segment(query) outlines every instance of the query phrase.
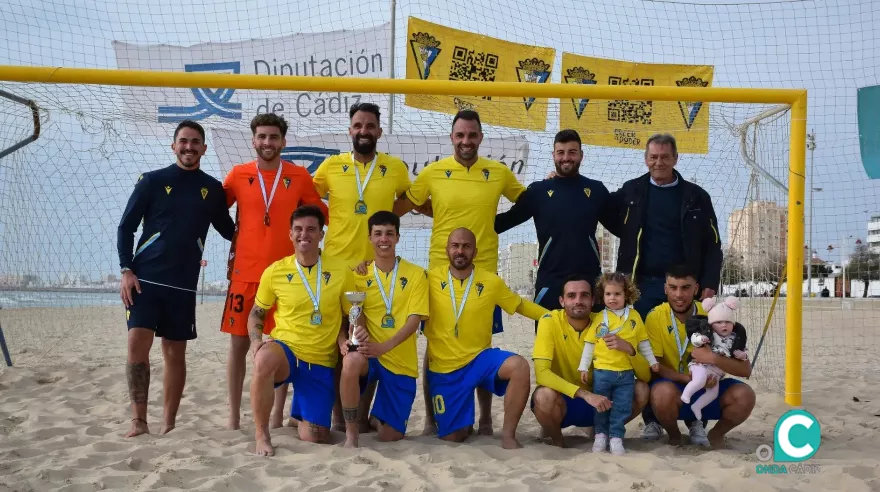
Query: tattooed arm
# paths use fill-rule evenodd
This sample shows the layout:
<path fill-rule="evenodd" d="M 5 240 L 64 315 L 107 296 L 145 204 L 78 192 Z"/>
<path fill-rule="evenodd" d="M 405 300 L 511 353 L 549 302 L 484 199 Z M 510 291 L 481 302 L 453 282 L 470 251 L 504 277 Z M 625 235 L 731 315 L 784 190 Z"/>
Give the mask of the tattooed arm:
<path fill-rule="evenodd" d="M 266 310 L 256 305 L 255 304 L 248 316 L 248 331 L 250 342 L 250 348 L 252 359 L 255 359 L 257 352 L 265 342 L 263 340 L 263 335 L 266 312 Z"/>

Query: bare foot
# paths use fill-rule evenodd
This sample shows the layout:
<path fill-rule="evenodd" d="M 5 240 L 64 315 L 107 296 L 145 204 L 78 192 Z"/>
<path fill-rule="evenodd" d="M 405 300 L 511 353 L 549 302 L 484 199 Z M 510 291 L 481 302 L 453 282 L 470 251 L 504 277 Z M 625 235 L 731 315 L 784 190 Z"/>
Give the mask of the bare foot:
<path fill-rule="evenodd" d="M 668 444 L 674 446 L 681 446 L 683 445 L 682 436 L 679 432 L 677 435 L 669 435 Z"/>
<path fill-rule="evenodd" d="M 124 436 L 127 438 L 133 437 L 144 434 L 149 434 L 148 424 L 146 420 L 137 418 L 131 419 L 132 425 L 130 431 Z"/>
<path fill-rule="evenodd" d="M 523 447 L 521 443 L 514 437 L 510 437 L 502 436 L 502 448 L 507 449 L 518 449 Z"/>
<path fill-rule="evenodd" d="M 358 438 L 356 437 L 349 437 L 347 436 L 344 444 L 344 448 L 358 448 Z"/>
<path fill-rule="evenodd" d="M 255 449 L 254 454 L 257 456 L 274 456 L 275 452 L 270 440 L 268 439 L 257 439 L 255 443 Z"/>
<path fill-rule="evenodd" d="M 162 435 L 166 434 L 172 430 L 176 427 L 175 422 L 169 422 L 171 423 L 167 423 L 163 424 L 163 426 L 160 430 L 160 434 L 163 434 Z"/>
<path fill-rule="evenodd" d="M 290 417 L 287 423 L 287 427 L 297 428 L 300 422 L 296 419 L 292 417 Z"/>
<path fill-rule="evenodd" d="M 437 427 L 435 422 L 431 421 L 432 422 L 426 421 L 422 431 L 419 435 L 422 436 L 431 436 L 437 434 Z"/>
<path fill-rule="evenodd" d="M 240 430 L 240 418 L 230 416 L 226 427 L 227 430 Z"/>
<path fill-rule="evenodd" d="M 560 435 L 560 436 L 551 438 L 551 445 L 563 448 L 565 447 L 564 438 Z"/>
<path fill-rule="evenodd" d="M 478 430 L 478 435 L 485 436 L 492 436 L 494 433 L 493 428 L 493 424 L 491 420 L 480 420 Z"/>
<path fill-rule="evenodd" d="M 707 437 L 710 443 L 711 449 L 724 449 L 725 447 L 724 435 L 719 433 L 715 433 L 711 430 L 707 433 Z"/>

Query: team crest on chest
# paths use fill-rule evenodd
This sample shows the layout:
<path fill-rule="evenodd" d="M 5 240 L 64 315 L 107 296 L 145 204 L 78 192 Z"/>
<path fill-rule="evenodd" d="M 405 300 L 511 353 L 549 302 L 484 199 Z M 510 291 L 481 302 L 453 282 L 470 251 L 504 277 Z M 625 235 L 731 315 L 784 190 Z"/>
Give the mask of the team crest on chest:
<path fill-rule="evenodd" d="M 288 282 L 291 282 L 293 277 L 293 274 L 292 273 L 288 273 L 286 276 Z"/>
<path fill-rule="evenodd" d="M 200 190 L 201 196 L 203 199 L 204 200 L 205 200 L 207 195 L 208 195 L 208 188 L 204 187 L 203 186 Z"/>
<path fill-rule="evenodd" d="M 402 277 L 400 278 L 401 290 L 404 290 L 408 282 L 408 280 L 406 277 Z"/>
<path fill-rule="evenodd" d="M 387 166 L 383 165 L 380 165 L 379 168 L 381 176 L 384 177 L 387 171 Z"/>
<path fill-rule="evenodd" d="M 450 170 L 446 170 L 445 173 L 447 178 L 450 178 L 452 173 L 452 171 Z"/>
<path fill-rule="evenodd" d="M 670 334 L 672 333 L 673 329 L 673 327 L 672 326 L 668 326 L 667 329 Z"/>
<path fill-rule="evenodd" d="M 445 290 L 446 285 L 447 287 L 447 283 L 446 281 L 442 281 L 440 282 L 441 290 Z"/>
<path fill-rule="evenodd" d="M 584 188 L 584 192 L 587 197 L 589 198 L 591 195 L 591 189 L 587 187 L 588 188 Z"/>
<path fill-rule="evenodd" d="M 372 284 L 372 279 L 367 279 L 366 282 L 367 287 L 370 287 Z"/>
<path fill-rule="evenodd" d="M 331 277 L 331 273 L 329 272 L 323 272 L 323 274 L 322 275 L 326 286 L 329 282 Z"/>
<path fill-rule="evenodd" d="M 348 165 L 344 164 L 343 163 L 342 168 L 344 173 L 346 173 L 349 167 Z"/>
<path fill-rule="evenodd" d="M 485 181 L 488 181 L 490 173 L 489 170 L 484 168 L 483 170 L 482 168 L 482 174 L 484 178 Z"/>
<path fill-rule="evenodd" d="M 548 197 L 552 197 L 554 192 L 554 190 L 549 190 L 547 191 Z"/>
<path fill-rule="evenodd" d="M 252 185 L 253 183 L 255 178 L 252 176 L 248 178 L 249 185 Z"/>
<path fill-rule="evenodd" d="M 478 295 L 478 297 L 480 297 L 484 288 L 484 284 L 480 282 L 479 282 L 475 284 L 475 285 Z"/>
<path fill-rule="evenodd" d="M 165 186 L 165 190 L 167 195 L 170 195 L 172 188 L 171 186 Z"/>
<path fill-rule="evenodd" d="M 291 182 L 291 179 L 288 177 L 284 177 L 282 180 L 286 189 L 288 189 Z"/>

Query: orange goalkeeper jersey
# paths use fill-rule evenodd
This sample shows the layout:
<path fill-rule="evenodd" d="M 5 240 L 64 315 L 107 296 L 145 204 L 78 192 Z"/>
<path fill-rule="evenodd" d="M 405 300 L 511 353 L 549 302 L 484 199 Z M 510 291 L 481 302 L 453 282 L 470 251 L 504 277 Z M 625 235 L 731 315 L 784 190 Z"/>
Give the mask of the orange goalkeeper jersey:
<path fill-rule="evenodd" d="M 270 264 L 294 253 L 292 241 L 289 236 L 291 215 L 296 208 L 305 204 L 316 204 L 322 211 L 326 220 L 329 216 L 327 208 L 313 185 L 311 176 L 305 168 L 282 160 L 281 175 L 269 208 L 269 226 L 265 224 L 266 209 L 262 190 L 257 175 L 257 166 L 255 161 L 234 166 L 223 183 L 228 205 L 238 204 L 236 216 L 236 232 L 231 244 L 228 265 L 228 279 L 258 283 L 264 271 Z M 276 176 L 276 171 L 260 170 L 265 188 L 266 198 L 272 195 L 272 189 Z"/>

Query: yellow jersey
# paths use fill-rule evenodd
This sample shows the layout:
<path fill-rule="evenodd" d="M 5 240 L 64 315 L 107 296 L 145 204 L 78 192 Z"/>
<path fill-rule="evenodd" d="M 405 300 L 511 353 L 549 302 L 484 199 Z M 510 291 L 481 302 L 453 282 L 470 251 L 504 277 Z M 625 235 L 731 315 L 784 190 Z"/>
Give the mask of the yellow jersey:
<path fill-rule="evenodd" d="M 426 322 L 425 333 L 428 340 L 428 367 L 432 372 L 445 373 L 452 372 L 468 364 L 482 351 L 491 346 L 493 317 L 495 306 L 499 306 L 509 314 L 513 314 L 523 301 L 521 297 L 509 289 L 502 279 L 490 271 L 475 266 L 471 277 L 461 280 L 451 277 L 448 263 L 428 270 L 428 284 L 430 319 Z M 456 309 L 461 311 L 457 321 L 453 306 L 451 294 L 454 295 Z M 462 309 L 462 303 L 465 295 L 467 296 Z"/>
<path fill-rule="evenodd" d="M 555 384 L 553 388 L 573 398 L 576 391 L 581 388 L 589 390 L 590 386 L 582 383 L 578 369 L 584 345 L 584 337 L 588 331 L 589 327 L 581 332 L 576 331 L 568 321 L 564 309 L 558 309 L 550 312 L 539 319 L 532 357 L 535 360 L 546 360 L 551 362 L 550 370 L 568 384 Z"/>
<path fill-rule="evenodd" d="M 666 302 L 657 306 L 648 313 L 645 324 L 654 355 L 658 359 L 658 363 L 678 372 L 689 374 L 687 361 L 693 347 L 690 343 L 686 331 L 686 325 L 673 315 L 670 305 Z M 707 315 L 701 304 L 695 301 L 692 308 L 692 315 Z M 683 353 L 678 350 L 681 345 Z"/>
<path fill-rule="evenodd" d="M 345 262 L 322 254 L 320 258 L 321 272 L 319 277 L 317 264 L 310 267 L 300 267 L 313 294 L 317 296 L 317 282 L 322 283 L 319 304 L 320 319 L 314 319 L 314 304 L 297 269 L 295 254 L 273 263 L 263 272 L 255 298 L 255 305 L 267 310 L 275 305 L 275 327 L 270 334 L 272 338 L 288 345 L 297 357 L 305 362 L 335 368 L 338 358 L 337 339 L 343 318 L 351 306 L 344 294 L 355 289 L 354 274 Z"/>
<path fill-rule="evenodd" d="M 427 287 L 427 274 L 424 269 L 400 258 L 396 278 L 392 278 L 393 271 L 387 273 L 377 270 L 382 284 L 376 281 L 377 269 L 374 262 L 368 267 L 366 275 L 355 275 L 355 283 L 358 291 L 367 293 L 362 309 L 371 341 L 382 343 L 393 337 L 405 324 L 409 316 L 416 315 L 426 319 L 429 315 L 429 305 Z M 416 340 L 416 332 L 413 335 L 388 352 L 379 357 L 379 363 L 394 374 L 418 377 L 418 364 Z M 380 289 L 384 289 L 386 296 L 392 295 L 392 284 L 393 288 L 391 319 L 387 318 L 387 308 Z"/>
<path fill-rule="evenodd" d="M 620 317 L 608 308 L 603 311 L 608 314 L 608 330 L 611 334 L 618 330 L 615 335 L 631 344 L 636 351 L 636 356 L 631 356 L 623 351 L 609 349 L 600 335 L 600 329 L 605 325 L 603 312 L 593 313 L 591 323 L 584 338 L 585 342 L 595 344 L 593 366 L 596 369 L 615 371 L 635 370 L 633 359 L 639 358 L 638 349 L 639 341 L 648 340 L 648 335 L 643 321 L 638 312 L 631 308 L 625 318 Z"/>
<path fill-rule="evenodd" d="M 493 273 L 498 271 L 498 236 L 493 229 L 499 202 L 502 195 L 512 202 L 516 201 L 525 188 L 508 167 L 496 161 L 480 157 L 470 168 L 466 168 L 450 156 L 431 164 L 423 169 L 406 193 L 413 203 L 420 206 L 431 198 L 433 213 L 433 225 L 429 258 L 429 268 L 448 265 L 446 247 L 449 234 L 458 227 L 466 227 L 475 233 L 478 251 L 474 261 L 476 266 Z"/>
<path fill-rule="evenodd" d="M 379 210 L 392 211 L 396 198 L 402 195 L 411 186 L 407 167 L 401 160 L 377 151 L 375 167 L 367 182 L 367 175 L 373 163 L 356 163 L 350 152 L 329 157 L 319 166 L 313 177 L 314 186 L 322 197 L 329 194 L 329 219 L 327 232 L 324 241 L 324 250 L 328 255 L 345 261 L 351 266 L 374 258 L 374 251 L 369 241 L 368 217 Z M 356 169 L 360 176 L 360 183 L 368 182 L 364 191 L 365 213 L 355 213 L 359 200 Z"/>

